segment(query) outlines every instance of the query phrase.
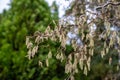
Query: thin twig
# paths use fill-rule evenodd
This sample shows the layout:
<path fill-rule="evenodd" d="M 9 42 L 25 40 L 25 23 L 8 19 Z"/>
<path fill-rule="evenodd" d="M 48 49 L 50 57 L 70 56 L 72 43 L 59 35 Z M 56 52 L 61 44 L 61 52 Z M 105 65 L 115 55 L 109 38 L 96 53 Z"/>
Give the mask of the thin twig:
<path fill-rule="evenodd" d="M 96 7 L 96 11 L 97 10 L 101 9 L 109 5 L 116 6 L 120 5 L 120 2 L 115 3 L 111 2 L 107 2 L 107 3 L 101 6 Z"/>

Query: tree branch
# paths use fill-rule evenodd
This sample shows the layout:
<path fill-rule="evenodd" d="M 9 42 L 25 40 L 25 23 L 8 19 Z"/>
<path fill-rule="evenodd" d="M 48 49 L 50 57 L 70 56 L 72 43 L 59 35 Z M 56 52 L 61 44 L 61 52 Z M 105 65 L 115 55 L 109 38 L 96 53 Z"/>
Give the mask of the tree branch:
<path fill-rule="evenodd" d="M 97 10 L 101 9 L 109 5 L 116 6 L 120 5 L 120 2 L 114 3 L 112 2 L 108 2 L 102 6 L 100 6 L 96 7 L 96 11 Z"/>

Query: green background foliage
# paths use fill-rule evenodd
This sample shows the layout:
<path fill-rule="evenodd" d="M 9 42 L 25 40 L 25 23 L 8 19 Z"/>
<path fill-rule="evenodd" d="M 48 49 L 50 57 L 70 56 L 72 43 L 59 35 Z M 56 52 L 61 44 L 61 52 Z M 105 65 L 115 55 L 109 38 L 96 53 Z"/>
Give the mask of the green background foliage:
<path fill-rule="evenodd" d="M 10 8 L 8 11 L 4 11 L 1 15 L 0 13 L 0 50 L 0 79 L 3 80 L 59 80 L 64 77 L 61 77 L 61 74 L 58 74 L 60 69 L 56 69 L 61 66 L 61 65 L 57 67 L 58 63 L 53 59 L 53 60 L 51 63 L 52 66 L 48 68 L 44 68 L 42 69 L 38 64 L 39 58 L 37 58 L 33 60 L 28 60 L 28 58 L 24 56 L 28 55 L 27 54 L 27 51 L 25 43 L 26 36 L 31 35 L 37 30 L 42 31 L 44 31 L 48 24 L 53 25 L 51 22 L 52 22 L 52 20 L 58 19 L 58 12 L 57 8 L 55 8 L 55 12 L 54 9 L 52 9 L 54 12 L 51 12 L 51 9 L 48 5 L 44 0 L 12 0 L 12 2 L 10 4 Z M 42 49 L 41 47 L 40 52 L 40 54 L 44 54 L 40 57 L 44 58 L 46 53 L 47 53 L 48 49 Z M 52 7 L 56 7 L 58 6 L 54 3 L 52 6 Z M 61 70 L 63 74 L 64 70 Z M 58 75 L 58 76 L 56 75 L 57 73 Z M 54 16 L 52 15 L 55 14 Z"/>

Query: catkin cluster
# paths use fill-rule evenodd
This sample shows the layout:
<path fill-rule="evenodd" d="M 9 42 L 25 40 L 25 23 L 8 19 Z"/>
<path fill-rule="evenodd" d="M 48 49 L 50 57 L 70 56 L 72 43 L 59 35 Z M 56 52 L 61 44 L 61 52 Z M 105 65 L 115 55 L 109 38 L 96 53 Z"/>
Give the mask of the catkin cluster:
<path fill-rule="evenodd" d="M 86 76 L 87 75 L 91 68 L 92 56 L 94 56 L 95 53 L 100 53 L 97 55 L 101 55 L 102 58 L 111 51 L 109 50 L 114 48 L 113 47 L 117 45 L 118 46 L 113 49 L 116 49 L 120 55 L 120 36 L 118 31 L 112 31 L 110 27 L 114 25 L 110 22 L 110 16 L 105 16 L 105 14 L 107 15 L 108 13 L 105 13 L 104 9 L 103 8 L 107 8 L 108 5 L 102 7 L 102 8 L 101 14 L 99 11 L 99 16 L 96 12 L 96 14 L 94 12 L 93 14 L 96 15 L 97 14 L 97 17 L 96 18 L 91 20 L 91 22 L 87 23 L 88 18 L 89 17 L 84 14 L 79 17 L 76 22 L 76 25 L 63 25 L 55 26 L 54 30 L 53 27 L 51 30 L 51 26 L 48 26 L 44 32 L 44 33 L 37 31 L 35 32 L 33 36 L 27 36 L 26 39 L 26 43 L 28 51 L 28 53 L 27 57 L 30 59 L 34 57 L 38 50 L 40 45 L 40 43 L 45 42 L 43 41 L 51 39 L 53 41 L 58 41 L 61 43 L 59 47 L 56 55 L 53 55 L 51 51 L 50 50 L 46 58 L 46 65 L 48 68 L 49 64 L 49 59 L 53 56 L 57 57 L 55 58 L 61 61 L 65 61 L 65 73 L 69 74 L 70 72 L 70 77 L 68 77 L 72 80 L 74 80 L 74 74 L 79 72 L 79 69 L 83 70 L 83 72 Z M 67 56 L 65 52 L 66 48 L 66 43 L 69 38 L 70 40 L 70 44 L 74 50 L 70 53 Z M 101 25 L 105 27 L 104 31 L 96 30 L 100 28 L 98 26 L 98 21 L 101 21 L 102 19 L 103 25 Z M 95 25 L 97 23 L 96 27 L 98 28 L 96 29 L 95 28 L 92 32 L 90 27 Z M 100 51 L 96 52 L 95 51 L 98 46 L 101 46 L 102 48 Z M 108 60 L 110 65 L 112 64 L 112 55 Z M 43 66 L 42 61 L 39 61 L 39 65 L 42 66 Z M 81 44 L 79 44 L 78 45 L 77 40 L 81 40 Z M 119 17 L 117 10 L 115 15 Z M 71 36 L 68 35 L 69 31 L 70 32 Z M 103 43 L 99 44 L 97 43 L 101 42 Z M 91 15 L 93 13 L 90 11 Z M 75 32 L 74 29 L 77 29 Z M 99 9 L 101 7 L 100 5 Z M 104 16 L 103 14 L 104 12 Z M 101 22 L 100 24 L 102 24 Z"/>

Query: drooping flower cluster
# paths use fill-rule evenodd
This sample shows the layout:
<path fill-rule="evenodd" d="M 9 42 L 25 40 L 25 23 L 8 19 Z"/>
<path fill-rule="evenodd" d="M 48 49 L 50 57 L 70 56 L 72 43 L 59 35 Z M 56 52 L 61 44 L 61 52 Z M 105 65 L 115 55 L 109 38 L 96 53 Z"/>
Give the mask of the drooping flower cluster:
<path fill-rule="evenodd" d="M 83 72 L 86 76 L 89 70 L 90 71 L 91 68 L 90 67 L 92 59 L 92 56 L 94 56 L 96 48 L 96 47 L 100 46 L 104 47 L 100 51 L 100 52 L 102 59 L 105 55 L 105 54 L 109 53 L 109 50 L 114 47 L 115 47 L 119 54 L 120 54 L 120 36 L 118 32 L 119 31 L 113 31 L 111 30 L 111 26 L 113 25 L 110 21 L 110 16 L 105 16 L 103 15 L 107 14 L 109 13 L 105 13 L 104 9 L 102 8 L 107 8 L 107 6 L 111 3 L 109 3 L 103 6 L 96 7 L 100 9 L 101 7 L 102 11 L 101 14 L 99 11 L 99 16 L 96 12 L 96 14 L 89 11 L 87 12 L 89 12 L 96 16 L 96 18 L 90 20 L 92 21 L 88 22 L 88 15 L 86 15 L 84 14 L 79 17 L 76 22 L 78 24 L 76 25 L 63 25 L 55 26 L 54 30 L 53 28 L 52 30 L 50 26 L 49 25 L 46 29 L 44 33 L 36 31 L 34 35 L 32 36 L 28 36 L 26 39 L 26 43 L 28 50 L 28 55 L 27 55 L 29 59 L 33 58 L 37 52 L 39 47 L 39 44 L 45 40 L 51 39 L 53 41 L 57 41 L 61 42 L 61 43 L 57 52 L 56 59 L 60 60 L 61 62 L 64 60 L 66 60 L 65 69 L 65 73 L 69 73 L 73 75 L 71 75 L 70 76 L 71 80 L 75 78 L 72 76 L 76 73 L 77 73 L 80 71 L 78 70 L 79 68 L 84 71 Z M 73 47 L 74 51 L 70 53 L 66 56 L 65 54 L 66 54 L 64 50 L 62 49 L 66 49 L 66 45 L 70 45 Z M 105 23 L 103 23 L 105 28 L 102 32 L 99 30 L 97 31 L 98 28 L 97 25 L 99 25 L 98 22 L 100 20 Z M 50 50 L 46 59 L 46 66 L 49 66 L 49 61 L 48 59 L 52 58 L 53 55 L 51 51 Z M 97 23 L 96 28 L 95 27 L 93 31 L 90 30 L 92 29 L 91 26 L 95 26 L 93 25 Z M 112 61 L 112 57 L 110 57 L 109 59 L 109 63 L 111 66 Z M 101 40 L 103 44 L 98 45 L 99 40 L 100 42 Z M 39 65 L 42 66 L 42 62 L 40 61 L 39 60 Z M 109 42 L 108 40 L 109 38 Z"/>

